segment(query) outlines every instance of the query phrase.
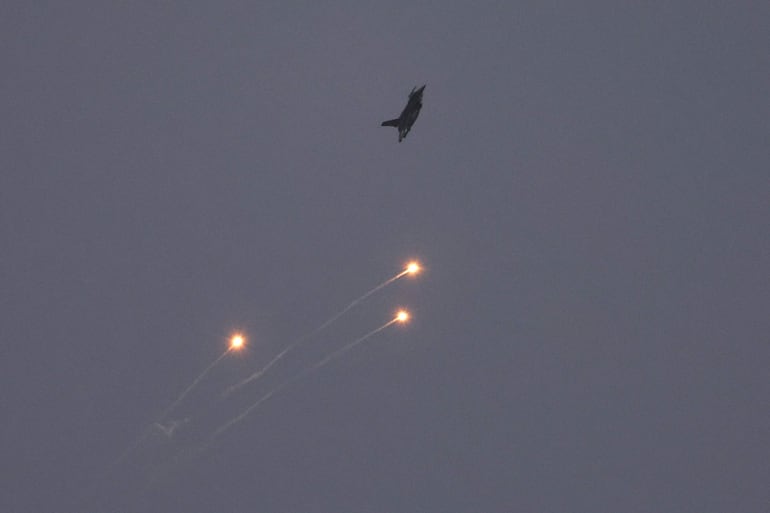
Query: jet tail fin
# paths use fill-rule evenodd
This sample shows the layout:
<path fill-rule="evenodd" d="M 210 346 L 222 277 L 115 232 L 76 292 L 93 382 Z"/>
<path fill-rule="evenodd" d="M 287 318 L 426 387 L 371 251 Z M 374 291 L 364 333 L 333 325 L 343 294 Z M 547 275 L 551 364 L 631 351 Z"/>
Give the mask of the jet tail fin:
<path fill-rule="evenodd" d="M 390 120 L 386 121 L 385 121 L 381 123 L 381 126 L 385 126 L 398 127 L 399 120 L 398 118 Z"/>

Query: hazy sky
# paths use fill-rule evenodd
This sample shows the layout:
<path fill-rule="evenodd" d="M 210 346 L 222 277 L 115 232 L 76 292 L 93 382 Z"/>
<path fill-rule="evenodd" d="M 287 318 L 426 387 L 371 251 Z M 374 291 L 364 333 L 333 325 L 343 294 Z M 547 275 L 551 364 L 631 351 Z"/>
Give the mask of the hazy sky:
<path fill-rule="evenodd" d="M 364 512 L 766 512 L 770 499 L 770 126 L 769 5 L 765 2 L 41 2 L 7 3 L 0 14 L 0 335 L 1 346 L 0 510 L 7 512 Z M 398 305 L 411 308 L 414 323 L 391 327 L 270 399 L 205 452 L 195 452 L 216 429 L 266 392 L 348 342 L 391 319 Z M 385 288 L 282 360 L 264 379 L 221 402 L 218 395 L 414 258 L 422 260 L 427 272 Z M 223 359 L 168 419 L 184 422 L 169 439 L 156 428 L 118 465 L 112 463 L 226 347 L 227 337 L 237 328 L 248 334 L 249 350 Z M 398 115 L 412 86 L 426 84 L 423 111 L 405 142 L 379 123 Z"/>

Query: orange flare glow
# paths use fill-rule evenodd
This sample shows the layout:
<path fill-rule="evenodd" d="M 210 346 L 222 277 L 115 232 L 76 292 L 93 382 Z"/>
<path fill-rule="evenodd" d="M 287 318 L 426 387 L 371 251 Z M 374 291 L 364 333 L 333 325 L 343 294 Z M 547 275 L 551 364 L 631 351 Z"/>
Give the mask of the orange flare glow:
<path fill-rule="evenodd" d="M 243 347 L 245 343 L 245 339 L 243 335 L 239 333 L 237 333 L 232 336 L 230 343 L 230 350 L 238 350 Z"/>
<path fill-rule="evenodd" d="M 412 261 L 407 264 L 407 265 L 405 269 L 405 273 L 408 274 L 415 274 L 421 271 L 421 267 L 418 261 Z"/>

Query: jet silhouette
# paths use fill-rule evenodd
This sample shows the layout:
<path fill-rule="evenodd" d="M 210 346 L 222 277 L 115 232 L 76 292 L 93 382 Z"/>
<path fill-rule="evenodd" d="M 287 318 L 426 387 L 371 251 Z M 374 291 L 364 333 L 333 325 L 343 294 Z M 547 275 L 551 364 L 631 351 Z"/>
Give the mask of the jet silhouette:
<path fill-rule="evenodd" d="M 422 107 L 422 97 L 425 85 L 419 88 L 415 86 L 409 95 L 408 103 L 398 118 L 382 122 L 381 126 L 389 126 L 396 127 L 399 132 L 399 143 L 403 140 L 409 132 L 412 126 L 416 120 Z"/>

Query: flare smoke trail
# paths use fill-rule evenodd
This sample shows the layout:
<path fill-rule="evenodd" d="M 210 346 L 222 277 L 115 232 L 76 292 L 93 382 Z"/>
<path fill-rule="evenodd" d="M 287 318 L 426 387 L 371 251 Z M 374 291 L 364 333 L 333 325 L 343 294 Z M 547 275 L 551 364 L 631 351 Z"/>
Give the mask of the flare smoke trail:
<path fill-rule="evenodd" d="M 308 375 L 330 363 L 369 338 L 397 322 L 405 322 L 408 317 L 404 317 L 400 312 L 397 317 L 348 344 L 336 350 L 312 366 L 305 369 L 293 377 L 283 382 L 273 389 L 266 393 L 240 414 L 215 430 L 211 437 L 212 441 L 217 438 L 223 433 L 235 424 L 243 420 L 263 403 L 288 386 L 302 379 Z"/>
<path fill-rule="evenodd" d="M 173 410 L 190 392 L 208 373 L 213 368 L 231 351 L 232 346 L 225 351 L 207 367 L 200 374 L 180 395 L 177 399 L 173 402 L 163 411 L 159 417 L 159 422 L 163 421 L 164 418 L 173 411 Z"/>
<path fill-rule="evenodd" d="M 152 423 L 145 429 L 137 440 L 131 445 L 114 461 L 113 465 L 117 465 L 138 447 L 146 438 L 151 432 L 154 426 L 161 423 L 167 415 L 169 415 L 173 410 L 196 386 L 223 358 L 233 350 L 240 348 L 243 343 L 243 337 L 237 334 L 233 339 L 230 346 L 217 358 L 202 371 L 193 381 L 159 416 L 156 421 Z"/>
<path fill-rule="evenodd" d="M 313 331 L 297 340 L 288 346 L 263 367 L 255 372 L 251 375 L 240 382 L 228 387 L 222 394 L 223 398 L 227 397 L 234 392 L 251 382 L 259 378 L 286 355 L 290 351 L 299 345 L 318 334 L 358 304 L 380 290 L 408 274 L 418 273 L 421 270 L 419 264 L 411 261 L 403 271 L 388 279 L 362 295 L 353 301 L 340 311 L 331 317 Z"/>

